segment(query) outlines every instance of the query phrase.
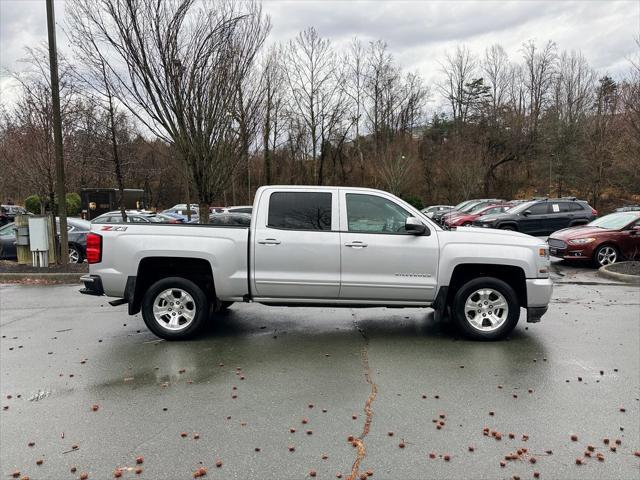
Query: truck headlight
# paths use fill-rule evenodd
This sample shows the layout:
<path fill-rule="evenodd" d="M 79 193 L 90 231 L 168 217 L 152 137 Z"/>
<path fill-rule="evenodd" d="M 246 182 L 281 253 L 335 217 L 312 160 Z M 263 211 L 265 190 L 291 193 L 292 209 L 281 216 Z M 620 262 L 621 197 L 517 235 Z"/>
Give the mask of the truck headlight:
<path fill-rule="evenodd" d="M 549 248 L 547 247 L 540 247 L 539 250 L 539 257 L 549 259 Z"/>
<path fill-rule="evenodd" d="M 588 237 L 586 238 L 581 238 L 570 240 L 567 242 L 573 245 L 582 245 L 590 243 L 596 240 L 592 237 Z"/>

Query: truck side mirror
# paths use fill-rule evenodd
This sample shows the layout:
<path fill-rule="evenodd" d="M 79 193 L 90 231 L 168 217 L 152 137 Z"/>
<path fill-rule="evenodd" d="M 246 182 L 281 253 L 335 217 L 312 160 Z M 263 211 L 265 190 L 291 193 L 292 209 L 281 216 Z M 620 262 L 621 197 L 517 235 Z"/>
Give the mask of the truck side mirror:
<path fill-rule="evenodd" d="M 409 233 L 416 235 L 423 235 L 427 229 L 425 225 L 420 222 L 417 218 L 413 217 L 407 217 L 405 221 L 405 230 Z"/>
<path fill-rule="evenodd" d="M 524 216 L 528 216 L 531 215 L 532 211 L 531 213 L 531 210 L 525 210 L 523 213 Z"/>

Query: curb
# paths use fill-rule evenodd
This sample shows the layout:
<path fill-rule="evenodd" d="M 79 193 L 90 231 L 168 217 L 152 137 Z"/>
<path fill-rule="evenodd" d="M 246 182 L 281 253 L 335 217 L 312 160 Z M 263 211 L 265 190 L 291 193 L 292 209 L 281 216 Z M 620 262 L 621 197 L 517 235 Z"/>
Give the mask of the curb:
<path fill-rule="evenodd" d="M 640 276 L 636 275 L 623 274 L 621 273 L 610 271 L 606 268 L 609 266 L 603 266 L 598 269 L 598 274 L 603 277 L 634 285 L 640 285 Z"/>
<path fill-rule="evenodd" d="M 19 282 L 38 280 L 50 282 L 71 284 L 80 283 L 80 277 L 85 273 L 44 273 L 35 272 L 31 273 L 0 273 L 0 283 L 21 283 Z"/>

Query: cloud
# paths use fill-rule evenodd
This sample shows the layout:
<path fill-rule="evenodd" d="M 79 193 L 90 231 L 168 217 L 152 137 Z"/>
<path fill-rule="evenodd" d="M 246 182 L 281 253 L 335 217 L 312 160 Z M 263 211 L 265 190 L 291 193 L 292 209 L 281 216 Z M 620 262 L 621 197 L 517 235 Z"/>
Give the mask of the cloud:
<path fill-rule="evenodd" d="M 581 50 L 592 66 L 601 73 L 607 72 L 615 76 L 622 76 L 628 68 L 627 57 L 635 53 L 634 36 L 639 35 L 640 2 L 636 1 L 422 1 L 388 0 L 366 1 L 314 0 L 264 0 L 263 9 L 271 18 L 273 27 L 268 43 L 286 42 L 307 26 L 314 26 L 322 36 L 330 38 L 337 46 L 345 46 L 355 35 L 365 42 L 382 38 L 388 43 L 390 51 L 404 68 L 417 71 L 430 83 L 439 77 L 439 61 L 458 44 L 464 44 L 480 55 L 491 44 L 500 43 L 512 59 L 519 59 L 521 44 L 531 38 L 540 44 L 553 39 L 560 49 Z M 47 40 L 45 5 L 43 0 L 0 0 L 0 67 L 3 73 L 0 82 L 0 94 L 5 102 L 11 95 L 7 86 L 12 83 L 3 71 L 21 69 L 18 59 L 24 56 L 24 45 L 34 46 Z M 70 50 L 63 32 L 65 1 L 55 0 L 58 28 L 58 45 L 63 52 L 69 54 Z"/>

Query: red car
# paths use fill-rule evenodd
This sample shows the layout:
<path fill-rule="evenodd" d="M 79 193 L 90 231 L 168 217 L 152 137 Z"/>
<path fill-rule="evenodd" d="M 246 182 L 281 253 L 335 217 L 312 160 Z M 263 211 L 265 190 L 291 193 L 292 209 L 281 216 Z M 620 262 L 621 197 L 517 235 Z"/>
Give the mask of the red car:
<path fill-rule="evenodd" d="M 457 212 L 450 215 L 452 216 L 445 217 L 445 223 L 448 227 L 471 226 L 474 220 L 484 215 L 499 213 L 501 213 L 512 207 L 512 204 L 506 203 L 501 204 L 483 205 L 468 212 Z"/>
<path fill-rule="evenodd" d="M 624 259 L 640 258 L 640 212 L 636 211 L 614 213 L 597 219 L 585 225 L 568 228 L 554 232 L 548 239 L 551 255 L 568 260 L 575 260 L 590 261 L 597 266 L 608 265 Z"/>

